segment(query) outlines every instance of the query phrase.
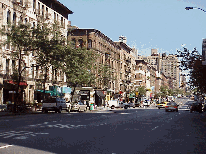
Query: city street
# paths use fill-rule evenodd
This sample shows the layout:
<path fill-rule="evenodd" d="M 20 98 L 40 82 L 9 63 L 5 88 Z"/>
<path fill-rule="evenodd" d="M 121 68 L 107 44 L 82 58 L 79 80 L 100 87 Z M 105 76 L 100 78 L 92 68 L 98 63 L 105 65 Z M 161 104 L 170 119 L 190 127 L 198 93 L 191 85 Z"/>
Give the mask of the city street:
<path fill-rule="evenodd" d="M 93 112 L 84 112 L 80 113 L 76 112 L 67 113 L 65 112 L 60 114 L 56 113 L 12 116 L 1 117 L 0 122 L 0 153 L 4 154 L 17 153 L 62 153 L 60 154 L 68 153 L 75 154 L 79 153 L 90 154 L 95 154 L 99 153 L 104 154 L 118 154 L 155 153 L 161 154 L 170 153 L 205 153 L 206 149 L 205 145 L 206 139 L 205 131 L 206 121 L 206 113 L 190 113 L 185 106 L 181 106 L 178 112 L 167 112 L 163 109 L 158 109 L 154 106 L 149 108 L 137 108 L 123 109 L 105 110 Z"/>

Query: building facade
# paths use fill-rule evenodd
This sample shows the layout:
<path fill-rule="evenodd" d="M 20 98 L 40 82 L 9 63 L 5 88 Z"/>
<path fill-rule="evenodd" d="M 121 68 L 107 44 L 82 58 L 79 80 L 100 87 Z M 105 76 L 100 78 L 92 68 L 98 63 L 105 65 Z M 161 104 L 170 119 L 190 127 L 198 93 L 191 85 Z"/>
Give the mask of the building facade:
<path fill-rule="evenodd" d="M 61 25 L 61 30 L 64 36 L 67 36 L 67 28 L 70 24 L 68 17 L 68 15 L 73 13 L 73 12 L 56 0 L 49 0 L 51 1 L 43 0 L 0 0 L 0 18 L 3 20 L 0 20 L 0 26 L 10 24 L 26 23 L 30 23 L 32 26 L 36 26 L 38 23 L 43 22 L 50 24 L 56 21 Z M 14 68 L 18 67 L 18 63 L 12 57 L 10 53 L 15 51 L 15 47 L 8 45 L 1 47 L 0 52 L 1 55 L 0 60 L 1 61 L 0 68 L 0 92 L 1 104 L 8 102 L 13 102 L 14 100 L 15 91 L 17 84 L 13 79 L 14 72 Z M 23 57 L 22 62 L 25 69 L 22 74 L 22 80 L 20 83 L 22 94 L 22 101 L 33 103 L 35 100 L 35 90 L 42 90 L 42 81 L 44 72 L 43 68 L 36 66 L 35 59 L 34 55 L 30 52 L 29 55 Z M 46 82 L 46 90 L 49 90 L 50 87 L 53 86 L 53 82 L 54 80 L 52 76 L 56 76 L 56 85 L 63 85 L 65 80 L 65 76 L 60 72 L 56 72 L 56 75 L 52 74 L 52 68 L 50 68 L 51 74 Z M 1 36 L 1 42 L 7 39 Z"/>

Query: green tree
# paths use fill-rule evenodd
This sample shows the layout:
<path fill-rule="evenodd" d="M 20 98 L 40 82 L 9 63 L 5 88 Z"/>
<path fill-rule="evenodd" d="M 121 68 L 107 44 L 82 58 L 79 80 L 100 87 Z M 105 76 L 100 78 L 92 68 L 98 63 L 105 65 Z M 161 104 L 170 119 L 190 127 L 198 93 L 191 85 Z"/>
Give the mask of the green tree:
<path fill-rule="evenodd" d="M 33 36 L 35 37 L 34 41 L 35 47 L 35 55 L 37 56 L 36 61 L 36 65 L 41 67 L 44 71 L 44 77 L 43 82 L 44 88 L 44 94 L 45 92 L 45 85 L 48 78 L 48 71 L 51 66 L 52 66 L 54 70 L 57 70 L 61 68 L 62 63 L 64 59 L 64 48 L 66 44 L 66 40 L 63 36 L 63 34 L 61 31 L 61 29 L 58 23 L 54 22 L 56 23 L 49 25 L 46 23 L 40 23 L 35 27 L 33 27 Z"/>
<path fill-rule="evenodd" d="M 138 96 L 141 97 L 146 96 L 146 87 L 145 86 L 141 86 L 139 87 L 138 88 Z"/>
<path fill-rule="evenodd" d="M 64 71 L 67 78 L 67 81 L 68 85 L 72 87 L 73 89 L 71 100 L 72 103 L 73 96 L 76 88 L 76 87 L 80 86 L 92 86 L 95 82 L 96 76 L 95 78 L 94 68 L 94 64 L 96 61 L 96 55 L 93 50 L 88 50 L 84 48 L 73 48 L 68 45 L 67 45 L 64 50 L 64 60 L 62 63 L 62 70 Z"/>
<path fill-rule="evenodd" d="M 181 64 L 181 68 L 184 70 L 189 71 L 189 75 L 190 77 L 188 83 L 189 84 L 191 89 L 197 88 L 197 94 L 201 94 L 206 92 L 206 66 L 204 65 L 202 65 L 202 57 L 198 51 L 197 51 L 195 47 L 193 51 L 188 50 L 187 48 L 183 48 L 183 51 L 177 50 L 178 54 L 178 55 L 180 58 Z"/>
<path fill-rule="evenodd" d="M 166 98 L 166 97 L 168 94 L 168 87 L 166 86 L 161 86 L 160 89 L 160 95 L 162 98 Z"/>
<path fill-rule="evenodd" d="M 109 88 L 109 81 L 114 80 L 116 80 L 116 76 L 114 76 L 114 74 L 112 72 L 111 67 L 110 69 L 109 65 L 105 64 L 99 64 L 98 68 L 96 68 L 98 71 L 98 75 L 96 76 L 98 80 L 98 81 L 102 81 L 99 83 L 101 83 L 105 90 Z"/>
<path fill-rule="evenodd" d="M 32 30 L 30 26 L 30 24 L 23 24 L 19 23 L 19 25 L 13 25 L 7 24 L 9 25 L 3 26 L 0 30 L 1 34 L 5 40 L 1 45 L 4 46 L 12 46 L 15 50 L 10 53 L 11 58 L 14 60 L 18 61 L 18 63 L 17 67 L 14 72 L 12 78 L 17 82 L 16 93 L 14 103 L 14 108 L 13 112 L 16 112 L 16 106 L 21 103 L 20 96 L 20 85 L 19 85 L 22 80 L 22 74 L 24 71 L 28 66 L 26 66 L 23 60 L 24 57 L 28 56 L 28 55 L 33 49 L 33 39 Z"/>

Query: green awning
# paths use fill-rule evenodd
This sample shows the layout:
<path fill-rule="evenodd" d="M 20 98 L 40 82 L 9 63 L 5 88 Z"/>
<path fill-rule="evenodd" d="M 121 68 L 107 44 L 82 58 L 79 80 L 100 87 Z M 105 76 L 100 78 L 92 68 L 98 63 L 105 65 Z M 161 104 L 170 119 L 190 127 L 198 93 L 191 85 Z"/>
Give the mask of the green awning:
<path fill-rule="evenodd" d="M 134 93 L 130 93 L 129 98 L 135 98 L 136 95 Z"/>

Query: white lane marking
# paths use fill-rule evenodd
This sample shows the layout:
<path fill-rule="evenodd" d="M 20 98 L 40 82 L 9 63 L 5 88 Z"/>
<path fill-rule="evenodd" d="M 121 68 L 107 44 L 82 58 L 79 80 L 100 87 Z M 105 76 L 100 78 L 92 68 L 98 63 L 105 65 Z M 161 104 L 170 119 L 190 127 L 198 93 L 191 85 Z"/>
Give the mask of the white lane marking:
<path fill-rule="evenodd" d="M 156 126 L 156 127 L 151 130 L 154 130 L 156 129 L 160 126 Z"/>
<path fill-rule="evenodd" d="M 4 145 L 6 146 L 1 146 L 0 149 L 7 148 L 12 146 L 14 145 Z"/>
<path fill-rule="evenodd" d="M 132 114 L 130 113 L 119 113 L 122 114 Z"/>

